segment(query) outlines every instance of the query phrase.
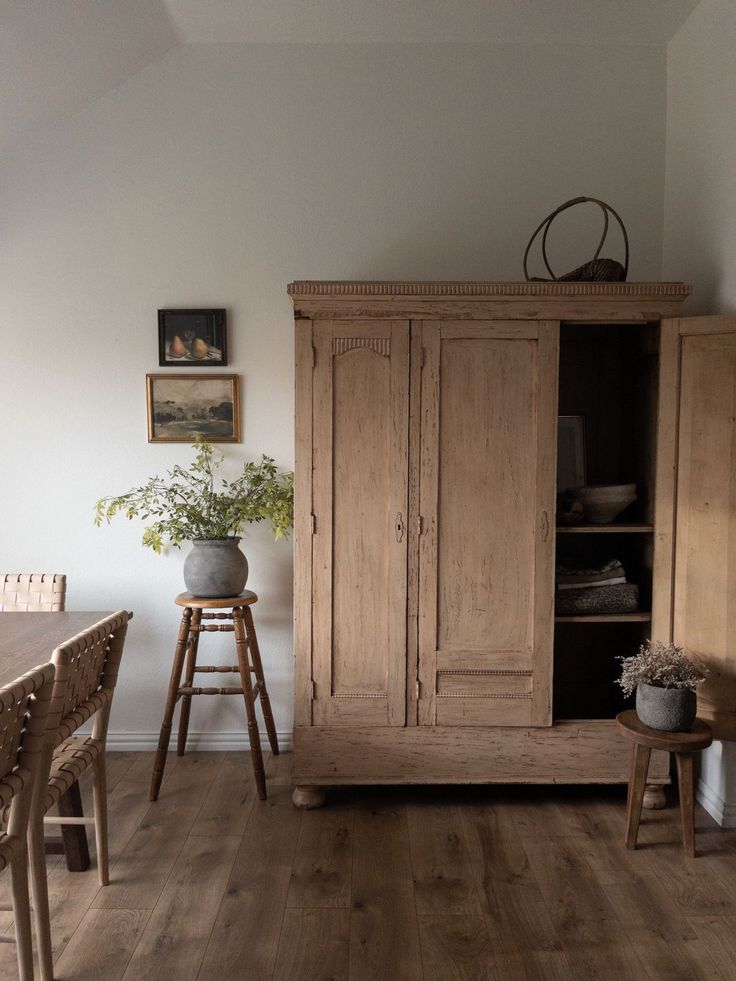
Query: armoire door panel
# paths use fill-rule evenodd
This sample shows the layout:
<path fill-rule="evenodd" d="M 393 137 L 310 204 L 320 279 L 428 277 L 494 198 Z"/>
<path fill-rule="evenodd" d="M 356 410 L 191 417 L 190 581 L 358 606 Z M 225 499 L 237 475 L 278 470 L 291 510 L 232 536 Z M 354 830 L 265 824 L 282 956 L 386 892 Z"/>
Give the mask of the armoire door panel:
<path fill-rule="evenodd" d="M 315 528 L 313 539 L 313 584 L 315 609 L 313 632 L 314 723 L 319 724 L 355 724 L 400 725 L 405 722 L 406 640 L 409 323 L 317 321 L 314 327 L 315 358 L 313 476 Z"/>
<path fill-rule="evenodd" d="M 551 723 L 552 608 L 554 496 L 554 447 L 556 436 L 557 325 L 543 322 L 443 322 L 442 326 L 426 321 L 421 326 L 424 351 L 421 422 L 420 507 L 427 530 L 420 540 L 420 671 L 422 682 L 421 723 L 454 725 L 522 725 Z M 442 681 L 443 668 L 459 657 L 469 672 L 464 690 L 449 692 Z M 516 673 L 508 689 L 489 690 L 485 681 L 488 671 L 529 671 L 528 682 L 521 691 Z"/>
<path fill-rule="evenodd" d="M 701 656 L 711 670 L 711 676 L 698 690 L 699 714 L 715 723 L 716 734 L 723 738 L 736 739 L 736 317 L 683 318 L 662 327 L 675 333 L 679 341 L 679 392 L 677 398 L 677 437 L 674 491 L 670 514 L 674 514 L 674 562 L 671 603 L 672 641 Z"/>

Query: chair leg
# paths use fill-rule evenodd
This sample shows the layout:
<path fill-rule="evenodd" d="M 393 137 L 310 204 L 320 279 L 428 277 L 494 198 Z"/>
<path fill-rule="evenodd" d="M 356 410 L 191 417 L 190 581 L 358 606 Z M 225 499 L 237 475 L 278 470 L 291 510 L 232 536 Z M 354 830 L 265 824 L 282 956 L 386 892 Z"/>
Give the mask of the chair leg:
<path fill-rule="evenodd" d="M 279 755 L 279 750 L 277 736 L 270 701 L 267 690 L 251 608 L 249 606 L 244 608 L 244 616 L 249 648 L 257 681 L 260 681 L 260 701 L 271 750 L 274 755 Z"/>
<path fill-rule="evenodd" d="M 644 791 L 649 764 L 651 751 L 649 747 L 634 743 L 632 750 L 632 761 L 627 800 L 626 829 L 625 843 L 627 848 L 635 850 L 637 839 Z"/>
<path fill-rule="evenodd" d="M 233 608 L 233 622 L 240 675 L 248 722 L 248 732 L 255 780 L 259 798 L 265 800 L 267 796 L 265 774 L 256 717 L 250 666 L 248 658 L 248 644 L 245 633 L 242 608 Z"/>
<path fill-rule="evenodd" d="M 201 624 L 201 609 L 197 608 L 193 612 L 188 642 L 188 652 L 184 677 L 184 686 L 189 688 L 193 685 L 197 656 L 199 638 L 200 634 L 197 629 Z M 185 751 L 188 732 L 192 695 L 183 695 L 181 701 L 181 709 L 179 721 L 177 745 L 177 756 L 182 757 Z"/>
<path fill-rule="evenodd" d="M 183 612 L 174 657 L 166 706 L 160 733 L 159 741 L 153 769 L 150 793 L 150 801 L 157 801 L 163 775 L 171 733 L 172 723 L 182 671 L 183 664 L 192 616 L 192 608 L 186 607 Z"/>
<path fill-rule="evenodd" d="M 98 877 L 100 886 L 107 886 L 109 882 L 108 831 L 107 794 L 106 755 L 104 747 L 93 763 L 93 802 L 98 870 Z"/>
<path fill-rule="evenodd" d="M 676 758 L 682 829 L 683 844 L 686 855 L 692 858 L 696 857 L 694 829 L 694 795 L 693 772 L 693 754 L 677 752 Z"/>
<path fill-rule="evenodd" d="M 17 953 L 20 981 L 34 981 L 31 924 L 30 901 L 28 882 L 28 856 L 27 847 L 24 841 L 22 850 L 15 855 L 11 863 L 12 897 Z"/>
<path fill-rule="evenodd" d="M 29 825 L 29 839 L 30 861 L 36 935 L 40 973 L 42 981 L 53 981 L 53 961 L 45 849 L 43 816 L 39 813 L 37 816 L 32 813 Z"/>

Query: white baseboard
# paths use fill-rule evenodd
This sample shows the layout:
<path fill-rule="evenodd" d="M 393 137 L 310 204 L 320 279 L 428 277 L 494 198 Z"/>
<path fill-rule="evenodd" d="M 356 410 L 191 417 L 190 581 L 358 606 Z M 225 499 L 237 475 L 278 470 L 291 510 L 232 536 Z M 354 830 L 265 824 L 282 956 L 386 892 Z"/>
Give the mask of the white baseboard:
<path fill-rule="evenodd" d="M 190 730 L 187 742 L 187 749 L 203 751 L 233 751 L 250 750 L 247 732 L 207 732 Z M 155 732 L 109 732 L 107 742 L 108 752 L 154 751 L 158 746 L 159 732 Z M 277 732 L 279 747 L 281 751 L 291 751 L 293 747 L 292 731 Z M 267 734 L 263 730 L 260 735 L 263 750 L 268 750 Z M 174 730 L 171 737 L 170 749 L 175 749 L 177 736 Z"/>
<path fill-rule="evenodd" d="M 698 801 L 720 826 L 727 828 L 736 828 L 736 804 L 728 803 L 719 793 L 715 791 L 701 779 L 698 784 L 696 795 Z"/>

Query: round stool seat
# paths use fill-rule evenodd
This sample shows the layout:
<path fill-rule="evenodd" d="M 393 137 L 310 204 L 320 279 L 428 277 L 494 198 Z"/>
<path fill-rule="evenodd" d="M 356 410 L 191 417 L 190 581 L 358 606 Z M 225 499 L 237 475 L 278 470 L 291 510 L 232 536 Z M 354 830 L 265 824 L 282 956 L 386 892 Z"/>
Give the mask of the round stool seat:
<path fill-rule="evenodd" d="M 616 722 L 625 735 L 636 742 L 654 749 L 672 752 L 692 752 L 704 749 L 712 744 L 712 731 L 710 726 L 701 719 L 696 719 L 691 730 L 679 732 L 671 732 L 650 728 L 641 722 L 635 710 L 631 709 L 619 714 L 616 718 Z"/>
<path fill-rule="evenodd" d="M 237 596 L 212 598 L 197 597 L 190 593 L 184 592 L 177 595 L 175 602 L 177 606 L 201 609 L 241 608 L 256 603 L 258 599 L 257 594 L 249 590 L 245 590 Z"/>

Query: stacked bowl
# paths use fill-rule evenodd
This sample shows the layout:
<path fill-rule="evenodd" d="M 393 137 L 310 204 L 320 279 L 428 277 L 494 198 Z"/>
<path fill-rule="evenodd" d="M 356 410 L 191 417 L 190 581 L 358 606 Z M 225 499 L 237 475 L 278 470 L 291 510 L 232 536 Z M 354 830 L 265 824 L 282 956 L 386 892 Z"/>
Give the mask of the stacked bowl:
<path fill-rule="evenodd" d="M 586 519 L 595 524 L 609 524 L 631 504 L 637 499 L 636 484 L 614 484 L 612 485 L 593 485 L 575 488 L 570 491 L 571 496 L 582 503 Z"/>

